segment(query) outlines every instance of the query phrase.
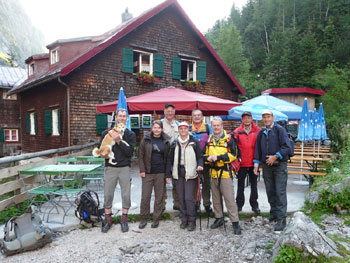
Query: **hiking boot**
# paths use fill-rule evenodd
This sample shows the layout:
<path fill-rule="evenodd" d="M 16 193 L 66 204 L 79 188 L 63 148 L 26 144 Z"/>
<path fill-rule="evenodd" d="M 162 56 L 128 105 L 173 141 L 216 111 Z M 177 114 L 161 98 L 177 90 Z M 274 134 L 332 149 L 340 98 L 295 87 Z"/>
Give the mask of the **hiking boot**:
<path fill-rule="evenodd" d="M 215 229 L 223 225 L 224 223 L 224 218 L 216 218 L 214 222 L 210 227 L 211 229 Z"/>
<path fill-rule="evenodd" d="M 274 215 L 269 214 L 271 215 L 268 217 L 269 222 L 271 223 L 276 221 L 277 219 L 278 218 Z"/>
<path fill-rule="evenodd" d="M 187 230 L 190 231 L 194 231 L 196 228 L 196 224 L 193 220 L 193 222 L 191 221 L 189 222 L 188 223 Z"/>
<path fill-rule="evenodd" d="M 239 235 L 241 235 L 241 229 L 239 223 L 240 222 L 232 222 L 233 230 L 234 230 L 234 234 Z"/>
<path fill-rule="evenodd" d="M 103 233 L 107 233 L 112 226 L 112 223 L 108 220 L 102 220 L 102 224 L 101 231 Z"/>
<path fill-rule="evenodd" d="M 187 225 L 187 221 L 182 221 L 180 225 L 180 229 L 186 229 Z"/>
<path fill-rule="evenodd" d="M 120 222 L 121 226 L 121 231 L 123 232 L 127 232 L 129 230 L 128 223 L 128 219 L 127 215 L 122 215 Z"/>
<path fill-rule="evenodd" d="M 253 207 L 252 210 L 255 214 L 259 215 L 261 212 L 262 211 L 258 208 L 260 207 Z"/>
<path fill-rule="evenodd" d="M 180 210 L 179 206 L 173 205 L 173 210 Z"/>
<path fill-rule="evenodd" d="M 159 222 L 153 222 L 151 226 L 151 228 L 157 228 L 159 226 Z"/>
<path fill-rule="evenodd" d="M 205 207 L 205 211 L 210 214 L 213 213 L 213 210 L 210 206 L 210 205 L 206 206 Z"/>
<path fill-rule="evenodd" d="M 286 226 L 286 219 L 282 219 L 284 220 L 278 220 L 274 228 L 274 231 L 283 231 Z"/>
<path fill-rule="evenodd" d="M 147 221 L 141 221 L 139 225 L 139 229 L 144 229 L 146 227 L 147 223 Z"/>

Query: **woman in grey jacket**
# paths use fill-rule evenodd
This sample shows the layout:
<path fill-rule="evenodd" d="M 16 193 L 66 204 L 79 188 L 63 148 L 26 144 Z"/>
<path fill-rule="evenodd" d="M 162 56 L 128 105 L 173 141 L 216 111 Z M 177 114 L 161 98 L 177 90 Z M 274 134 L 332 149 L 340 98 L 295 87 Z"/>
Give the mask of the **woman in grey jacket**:
<path fill-rule="evenodd" d="M 152 125 L 152 129 L 151 133 L 145 135 L 139 147 L 139 161 L 140 175 L 142 179 L 142 193 L 140 209 L 141 219 L 139 226 L 140 230 L 146 227 L 150 214 L 150 201 L 153 188 L 155 193 L 154 207 L 152 228 L 158 227 L 160 218 L 162 213 L 162 203 L 165 178 L 166 163 L 170 147 L 169 137 L 163 133 L 163 123 L 159 120 L 155 120 Z"/>
<path fill-rule="evenodd" d="M 196 227 L 196 211 L 193 196 L 196 179 L 198 175 L 197 171 L 203 171 L 203 162 L 201 149 L 198 141 L 193 136 L 189 134 L 189 126 L 187 122 L 182 122 L 178 125 L 179 133 L 179 137 L 172 143 L 168 159 L 166 173 L 166 177 L 169 178 L 173 177 L 179 199 L 181 223 L 180 228 L 183 229 L 187 228 L 188 231 L 193 231 Z"/>

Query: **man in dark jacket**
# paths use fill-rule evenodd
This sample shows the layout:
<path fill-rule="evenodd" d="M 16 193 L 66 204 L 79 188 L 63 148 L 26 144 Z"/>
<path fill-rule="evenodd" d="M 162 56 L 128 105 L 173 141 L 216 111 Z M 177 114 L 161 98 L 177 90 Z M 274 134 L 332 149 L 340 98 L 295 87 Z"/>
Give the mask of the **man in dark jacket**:
<path fill-rule="evenodd" d="M 287 167 L 287 161 L 291 152 L 291 147 L 288 135 L 284 128 L 277 124 L 274 124 L 274 117 L 272 111 L 268 110 L 264 110 L 262 114 L 263 120 L 265 127 L 259 132 L 256 145 L 254 159 L 254 173 L 258 175 L 259 164 L 262 164 L 264 181 L 269 204 L 270 204 L 270 216 L 269 218 L 270 222 L 277 221 L 275 227 L 275 231 L 282 231 L 286 225 L 287 203 L 287 196 L 286 191 L 288 174 Z"/>
<path fill-rule="evenodd" d="M 260 130 L 260 128 L 253 123 L 252 115 L 249 111 L 242 113 L 242 122 L 241 126 L 234 131 L 234 135 L 241 153 L 241 157 L 240 168 L 238 172 L 238 182 L 236 202 L 238 207 L 238 211 L 242 211 L 245 201 L 244 191 L 245 185 L 245 180 L 248 173 L 251 188 L 250 198 L 249 201 L 252 209 L 256 214 L 260 213 L 259 205 L 257 199 L 258 199 L 257 182 L 257 177 L 254 173 L 254 164 L 253 162 L 257 136 Z"/>
<path fill-rule="evenodd" d="M 102 232 L 105 233 L 112 227 L 112 207 L 115 189 L 119 181 L 122 201 L 122 216 L 120 221 L 122 232 L 127 232 L 129 228 L 128 225 L 128 211 L 131 205 L 130 197 L 131 181 L 131 176 L 130 172 L 131 160 L 136 144 L 136 137 L 135 133 L 127 129 L 126 129 L 122 138 L 116 131 L 112 136 L 116 143 L 112 148 L 114 155 L 114 161 L 115 165 L 110 164 L 106 158 L 105 164 L 104 191 L 104 197 L 105 219 L 102 225 Z M 127 114 L 125 109 L 118 109 L 116 115 L 117 123 L 122 123 L 126 124 L 127 118 Z M 100 144 L 108 132 L 106 131 L 102 133 Z M 107 158 L 107 156 L 102 156 L 100 157 Z M 123 139 L 126 143 L 122 142 Z"/>

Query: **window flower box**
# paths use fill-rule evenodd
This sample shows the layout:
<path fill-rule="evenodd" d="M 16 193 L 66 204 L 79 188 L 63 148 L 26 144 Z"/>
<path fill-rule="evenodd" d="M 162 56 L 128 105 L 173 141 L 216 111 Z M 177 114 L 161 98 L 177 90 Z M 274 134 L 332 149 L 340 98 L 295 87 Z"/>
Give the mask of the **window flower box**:
<path fill-rule="evenodd" d="M 184 83 L 184 88 L 191 91 L 196 91 L 201 86 L 199 81 L 198 80 L 194 81 L 190 80 L 185 80 Z"/>
<path fill-rule="evenodd" d="M 136 72 L 136 77 L 137 81 L 141 84 L 153 84 L 158 82 L 159 80 L 159 79 L 155 77 L 151 74 L 144 72 L 138 72 L 137 74 Z"/>

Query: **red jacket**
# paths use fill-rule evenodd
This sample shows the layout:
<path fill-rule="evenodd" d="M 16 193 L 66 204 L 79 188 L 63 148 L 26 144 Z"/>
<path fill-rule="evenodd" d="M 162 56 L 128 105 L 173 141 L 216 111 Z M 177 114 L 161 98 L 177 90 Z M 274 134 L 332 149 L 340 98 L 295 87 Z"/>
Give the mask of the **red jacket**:
<path fill-rule="evenodd" d="M 261 129 L 252 122 L 252 126 L 251 131 L 247 134 L 244 129 L 243 124 L 234 131 L 235 135 L 235 137 L 238 141 L 238 145 L 241 152 L 241 167 L 253 167 L 254 165 L 253 161 L 257 136 L 260 130 Z"/>

